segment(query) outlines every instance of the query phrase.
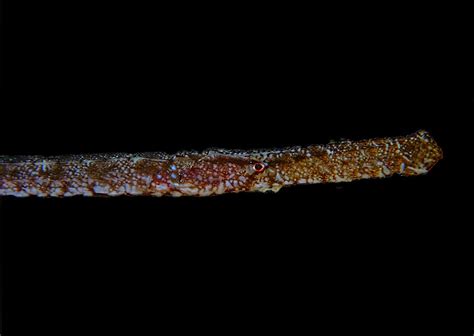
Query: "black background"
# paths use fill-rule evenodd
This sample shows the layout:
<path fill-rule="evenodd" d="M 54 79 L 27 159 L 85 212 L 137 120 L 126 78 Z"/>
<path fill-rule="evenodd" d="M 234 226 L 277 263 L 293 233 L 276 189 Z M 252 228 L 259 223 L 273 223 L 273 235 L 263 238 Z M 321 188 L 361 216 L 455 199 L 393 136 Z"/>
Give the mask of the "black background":
<path fill-rule="evenodd" d="M 306 329 L 351 332 L 424 330 L 446 324 L 446 317 L 459 293 L 455 284 L 461 277 L 457 265 L 465 225 L 448 201 L 451 195 L 448 177 L 452 158 L 452 133 L 448 119 L 454 105 L 450 92 L 455 65 L 448 61 L 451 39 L 440 18 L 425 11 L 379 10 L 376 15 L 363 8 L 270 9 L 238 8 L 162 8 L 132 4 L 41 4 L 5 5 L 2 29 L 2 95 L 0 154 L 43 154 L 47 155 L 98 152 L 178 151 L 183 149 L 275 147 L 324 143 L 332 140 L 404 135 L 422 129 L 428 130 L 445 150 L 445 159 L 426 176 L 288 188 L 276 194 L 242 194 L 203 198 L 115 198 L 25 199 L 3 198 L 1 202 L 4 330 L 70 330 L 151 329 L 162 333 L 168 329 L 265 331 L 271 329 Z"/>

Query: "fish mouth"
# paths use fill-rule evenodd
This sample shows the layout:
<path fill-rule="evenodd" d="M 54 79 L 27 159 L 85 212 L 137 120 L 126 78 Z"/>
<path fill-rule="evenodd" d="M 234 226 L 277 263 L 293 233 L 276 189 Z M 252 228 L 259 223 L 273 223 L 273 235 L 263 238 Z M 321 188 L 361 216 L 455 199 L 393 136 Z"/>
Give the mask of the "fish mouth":
<path fill-rule="evenodd" d="M 440 146 L 428 132 L 424 130 L 420 130 L 411 136 L 415 138 L 415 142 L 411 149 L 413 153 L 412 156 L 418 160 L 416 161 L 421 163 L 418 169 L 426 170 L 426 172 L 430 171 L 437 163 L 443 159 L 444 155 L 442 148 Z"/>

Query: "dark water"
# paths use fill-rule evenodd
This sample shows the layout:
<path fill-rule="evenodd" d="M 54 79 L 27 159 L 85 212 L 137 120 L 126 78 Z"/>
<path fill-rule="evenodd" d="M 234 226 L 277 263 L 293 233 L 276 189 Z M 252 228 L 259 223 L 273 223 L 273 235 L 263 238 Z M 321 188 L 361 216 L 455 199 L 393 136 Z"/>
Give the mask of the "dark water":
<path fill-rule="evenodd" d="M 446 93 L 448 70 L 438 65 L 445 59 L 438 53 L 440 39 L 423 35 L 416 25 L 406 31 L 363 29 L 353 25 L 329 34 L 318 29 L 286 35 L 283 28 L 270 29 L 206 28 L 193 24 L 140 26 L 135 18 L 133 27 L 112 24 L 66 25 L 42 6 L 37 13 L 53 25 L 7 25 L 2 35 L 5 103 L 1 117 L 0 155 L 26 154 L 51 155 L 100 152 L 176 151 L 186 149 L 275 147 L 321 143 L 343 138 L 356 139 L 407 134 L 426 128 L 443 148 L 446 157 L 426 176 L 295 187 L 272 194 L 244 194 L 205 198 L 117 198 L 23 199 L 5 198 L 1 200 L 4 330 L 72 330 L 147 329 L 162 332 L 171 327 L 177 330 L 249 330 L 255 322 L 259 331 L 271 328 L 358 331 L 378 330 L 375 320 L 386 330 L 406 330 L 410 324 L 419 331 L 446 315 L 459 288 L 452 285 L 462 278 L 458 263 L 468 223 L 452 204 L 454 131 L 448 121 L 453 103 Z M 12 7 L 10 23 L 24 12 Z M 35 18 L 36 6 L 24 14 Z"/>

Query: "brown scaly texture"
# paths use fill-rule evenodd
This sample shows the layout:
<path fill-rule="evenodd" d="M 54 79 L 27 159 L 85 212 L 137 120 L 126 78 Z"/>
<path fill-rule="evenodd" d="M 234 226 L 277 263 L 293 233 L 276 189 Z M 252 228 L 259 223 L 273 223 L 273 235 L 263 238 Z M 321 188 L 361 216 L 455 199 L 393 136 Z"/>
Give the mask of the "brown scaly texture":
<path fill-rule="evenodd" d="M 285 185 L 337 182 L 348 182 L 360 179 L 381 178 L 398 174 L 406 176 L 425 174 L 442 158 L 442 150 L 426 131 L 419 131 L 413 134 L 402 137 L 372 139 L 359 141 L 344 141 L 322 145 L 265 150 L 230 150 L 212 149 L 202 152 L 181 152 L 173 155 L 162 153 L 77 155 L 56 157 L 24 156 L 12 157 L 0 157 L 0 195 L 23 196 L 47 196 L 144 195 L 160 196 L 165 195 L 179 196 L 186 195 L 205 196 L 225 193 L 249 191 L 277 191 Z"/>

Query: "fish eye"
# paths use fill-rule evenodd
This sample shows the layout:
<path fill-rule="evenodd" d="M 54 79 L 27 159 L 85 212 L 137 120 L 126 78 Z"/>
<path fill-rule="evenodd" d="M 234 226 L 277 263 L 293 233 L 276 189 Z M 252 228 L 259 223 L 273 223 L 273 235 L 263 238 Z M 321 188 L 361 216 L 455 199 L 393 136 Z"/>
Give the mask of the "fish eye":
<path fill-rule="evenodd" d="M 265 165 L 263 163 L 259 162 L 258 162 L 253 165 L 253 167 L 254 171 L 258 173 L 260 173 L 264 171 L 265 169 Z"/>

